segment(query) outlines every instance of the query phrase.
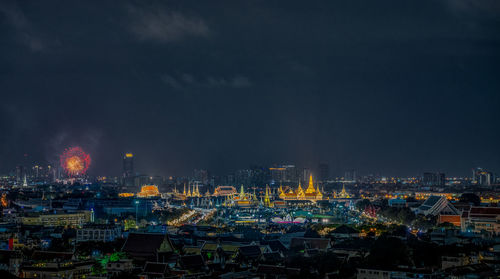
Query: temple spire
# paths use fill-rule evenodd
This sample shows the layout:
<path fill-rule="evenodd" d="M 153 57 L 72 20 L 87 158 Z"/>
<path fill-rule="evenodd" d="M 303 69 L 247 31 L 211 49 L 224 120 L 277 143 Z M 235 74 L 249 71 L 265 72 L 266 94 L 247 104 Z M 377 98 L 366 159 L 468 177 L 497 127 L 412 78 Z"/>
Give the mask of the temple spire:
<path fill-rule="evenodd" d="M 265 206 L 270 207 L 271 205 L 270 198 L 269 193 L 270 195 L 270 189 L 268 185 L 266 185 L 266 189 L 264 201 Z"/>
<path fill-rule="evenodd" d="M 299 184 L 297 192 L 297 198 L 299 199 L 303 199 L 305 196 L 305 194 L 301 186 L 301 182 L 299 180 Z"/>
<path fill-rule="evenodd" d="M 245 196 L 244 187 L 245 186 L 241 185 L 240 192 L 239 197 L 240 195 L 240 199 L 243 199 Z"/>
<path fill-rule="evenodd" d="M 306 193 L 314 193 L 316 191 L 314 187 L 313 178 L 311 173 L 309 180 L 309 184 L 307 190 L 306 188 Z"/>

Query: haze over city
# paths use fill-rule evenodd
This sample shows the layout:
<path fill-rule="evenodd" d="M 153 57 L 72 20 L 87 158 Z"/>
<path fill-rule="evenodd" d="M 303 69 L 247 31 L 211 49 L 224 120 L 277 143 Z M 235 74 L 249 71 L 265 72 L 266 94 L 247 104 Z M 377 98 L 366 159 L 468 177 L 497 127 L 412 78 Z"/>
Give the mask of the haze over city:
<path fill-rule="evenodd" d="M 189 174 L 193 168 L 207 168 L 221 175 L 248 166 L 287 162 L 311 167 L 322 161 L 329 162 L 333 174 L 340 175 L 347 169 L 358 169 L 360 173 L 408 176 L 431 170 L 445 171 L 455 175 L 468 175 L 473 167 L 500 169 L 500 148 L 498 144 L 499 94 L 498 6 L 492 1 L 419 1 L 410 3 L 384 0 L 371 3 L 365 1 L 305 3 L 301 1 L 274 2 L 262 1 L 215 2 L 183 1 L 114 1 L 87 2 L 49 1 L 37 2 L 1 1 L 0 81 L 2 96 L 0 130 L 1 169 L 4 173 L 23 160 L 26 153 L 33 162 L 53 162 L 67 146 L 79 145 L 89 151 L 95 160 L 89 172 L 98 175 L 120 175 L 120 158 L 124 152 L 134 152 L 141 171 L 162 175 Z"/>

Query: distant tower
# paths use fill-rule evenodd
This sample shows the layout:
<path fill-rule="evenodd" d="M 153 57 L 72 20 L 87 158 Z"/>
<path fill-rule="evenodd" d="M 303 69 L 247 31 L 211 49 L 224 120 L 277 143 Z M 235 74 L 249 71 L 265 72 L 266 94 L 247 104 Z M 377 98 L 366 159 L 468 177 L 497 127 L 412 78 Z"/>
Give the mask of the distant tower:
<path fill-rule="evenodd" d="M 123 162 L 123 176 L 125 177 L 129 177 L 133 176 L 134 172 L 134 165 L 133 163 L 134 159 L 134 155 L 131 153 L 127 153 L 124 155 Z"/>
<path fill-rule="evenodd" d="M 348 170 L 345 172 L 344 181 L 355 182 L 357 181 L 357 177 L 356 170 L 350 169 L 352 170 Z"/>
<path fill-rule="evenodd" d="M 326 163 L 320 163 L 318 167 L 319 181 L 323 181 L 323 182 L 328 180 L 329 178 L 329 165 Z"/>
<path fill-rule="evenodd" d="M 23 187 L 27 187 L 28 186 L 27 181 L 27 179 L 26 174 L 24 174 Z"/>
<path fill-rule="evenodd" d="M 496 179 L 493 173 L 485 170 L 481 168 L 477 168 L 473 170 L 473 182 L 477 185 L 487 186 L 491 186 L 491 184 L 494 184 Z"/>
<path fill-rule="evenodd" d="M 20 165 L 16 167 L 16 180 L 18 185 L 20 185 L 23 179 L 24 174 L 25 176 L 25 171 L 23 166 L 21 165 Z"/>

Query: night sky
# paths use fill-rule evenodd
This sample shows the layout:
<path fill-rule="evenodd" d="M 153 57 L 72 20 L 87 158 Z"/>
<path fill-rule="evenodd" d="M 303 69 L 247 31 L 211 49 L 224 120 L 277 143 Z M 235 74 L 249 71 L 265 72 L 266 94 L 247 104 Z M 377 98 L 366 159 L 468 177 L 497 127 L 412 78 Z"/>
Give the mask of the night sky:
<path fill-rule="evenodd" d="M 0 1 L 0 172 L 7 173 L 24 160 L 40 162 L 54 162 L 65 147 L 79 145 L 91 154 L 93 160 L 90 173 L 96 175 L 120 175 L 123 152 L 133 152 L 136 157 L 136 170 L 143 173 L 165 175 L 188 175 L 195 168 L 204 168 L 221 175 L 254 164 L 265 165 L 284 162 L 312 168 L 324 161 L 329 163 L 332 175 L 342 175 L 346 169 L 357 169 L 359 174 L 420 175 L 424 171 L 443 171 L 450 175 L 469 175 L 473 167 L 480 166 L 500 173 L 500 0 L 369 1 L 234 1 Z"/>

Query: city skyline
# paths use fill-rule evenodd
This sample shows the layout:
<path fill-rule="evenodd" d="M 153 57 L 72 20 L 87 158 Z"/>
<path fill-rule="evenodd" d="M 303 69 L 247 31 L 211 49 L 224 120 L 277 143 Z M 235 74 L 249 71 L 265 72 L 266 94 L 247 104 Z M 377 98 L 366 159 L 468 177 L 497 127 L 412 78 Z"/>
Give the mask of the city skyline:
<path fill-rule="evenodd" d="M 108 176 L 120 179 L 132 179 L 139 176 L 150 176 L 175 177 L 193 178 L 202 181 L 205 185 L 209 179 L 230 176 L 242 171 L 251 170 L 264 170 L 271 181 L 279 182 L 277 181 L 297 182 L 301 180 L 305 182 L 312 173 L 321 181 L 343 178 L 347 181 L 351 180 L 354 181 L 358 178 L 367 177 L 392 178 L 390 177 L 403 178 L 420 178 L 426 185 L 426 179 L 430 181 L 444 180 L 445 178 L 470 178 L 475 179 L 479 172 L 488 172 L 492 177 L 492 181 L 496 180 L 497 174 L 496 170 L 487 169 L 480 166 L 469 169 L 469 173 L 465 175 L 457 175 L 448 173 L 442 169 L 426 169 L 420 172 L 409 175 L 398 175 L 383 173 L 360 173 L 359 170 L 351 168 L 343 168 L 341 172 L 333 172 L 329 163 L 324 161 L 319 163 L 315 166 L 295 164 L 291 162 L 286 162 L 267 164 L 252 164 L 238 168 L 236 165 L 233 170 L 223 173 L 216 173 L 207 168 L 195 168 L 186 173 L 150 173 L 140 168 L 136 169 L 136 157 L 134 153 L 128 152 L 123 154 L 122 161 L 122 168 L 120 174 L 98 174 L 87 171 L 90 165 L 91 159 L 90 154 L 86 154 L 80 147 L 75 146 L 67 149 L 60 156 L 60 162 L 47 163 L 35 162 L 29 163 L 26 155 L 24 162 L 17 165 L 5 174 L 18 176 L 18 180 L 22 180 L 21 173 L 30 175 L 28 177 L 37 177 L 42 174 L 46 175 L 52 171 L 54 176 L 61 177 L 65 172 L 68 177 L 75 176 L 104 177 Z M 295 179 L 286 179 L 286 180 L 275 178 L 273 172 L 282 173 L 277 176 L 290 175 L 290 171 L 294 172 Z M 85 165 L 68 166 L 68 159 L 77 163 L 86 161 Z M 84 172 L 79 174 L 73 170 L 81 168 Z M 80 156 L 79 158 L 72 158 L 73 154 Z"/>
<path fill-rule="evenodd" d="M 288 161 L 274 161 L 263 163 L 252 163 L 235 166 L 222 172 L 217 172 L 213 170 L 208 166 L 194 166 L 190 169 L 175 173 L 175 172 L 167 170 L 163 170 L 159 172 L 152 172 L 143 166 L 149 165 L 143 161 L 148 159 L 139 157 L 139 164 L 137 164 L 137 157 L 135 153 L 127 152 L 122 154 L 120 160 L 115 160 L 114 172 L 101 173 L 91 168 L 88 174 L 93 176 L 128 176 L 137 174 L 146 175 L 177 176 L 190 176 L 198 169 L 202 169 L 210 171 L 212 175 L 218 176 L 231 174 L 238 170 L 262 167 L 269 168 L 282 165 L 292 165 L 302 169 L 308 169 L 314 172 L 317 176 L 322 176 L 321 172 L 325 172 L 332 177 L 342 177 L 352 170 L 360 176 L 400 177 L 419 177 L 428 172 L 446 173 L 448 175 L 455 177 L 470 177 L 472 171 L 478 168 L 490 170 L 495 174 L 498 170 L 480 166 L 474 166 L 467 169 L 456 172 L 451 172 L 444 167 L 436 168 L 423 167 L 420 169 L 402 174 L 389 171 L 371 171 L 368 169 L 362 170 L 348 166 L 344 166 L 332 165 L 325 160 L 315 163 L 302 164 Z M 32 159 L 29 154 L 23 154 L 22 159 L 16 162 L 12 162 L 11 166 L 2 172 L 4 174 L 13 173 L 18 166 L 26 168 L 33 168 L 39 166 L 49 166 L 63 169 L 59 162 L 61 154 L 56 157 L 58 161 L 51 161 L 53 162 Z M 69 148 L 80 148 L 78 145 Z M 127 171 L 128 175 L 124 174 L 127 167 Z M 128 166 L 124 166 L 126 160 Z M 321 168 L 327 168 L 322 171 Z M 133 172 L 134 168 L 137 171 Z"/>

